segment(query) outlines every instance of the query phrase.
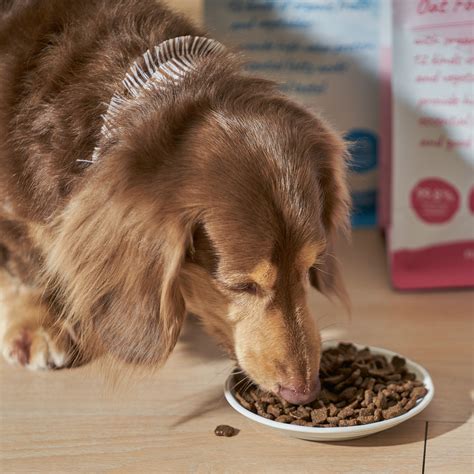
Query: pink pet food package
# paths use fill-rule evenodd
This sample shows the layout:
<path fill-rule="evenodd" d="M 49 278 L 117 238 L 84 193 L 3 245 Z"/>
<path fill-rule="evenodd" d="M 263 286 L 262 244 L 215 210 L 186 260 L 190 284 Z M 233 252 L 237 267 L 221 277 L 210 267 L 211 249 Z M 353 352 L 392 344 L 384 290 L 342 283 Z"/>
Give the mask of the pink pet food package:
<path fill-rule="evenodd" d="M 474 286 L 474 54 L 474 1 L 464 0 L 393 0 L 392 81 L 392 156 L 388 164 L 390 184 L 390 202 L 384 198 L 386 211 L 381 218 L 387 229 L 390 270 L 394 287 L 400 289 L 417 289 Z"/>
<path fill-rule="evenodd" d="M 376 222 L 376 210 L 378 179 L 378 150 L 380 127 L 380 106 L 379 75 L 381 54 L 380 39 L 383 32 L 383 18 L 391 2 L 384 0 L 205 0 L 205 24 L 211 36 L 242 51 L 248 72 L 275 80 L 280 84 L 280 88 L 301 103 L 319 112 L 344 134 L 351 143 L 352 158 L 350 180 L 354 209 L 352 221 L 355 226 L 373 226 Z"/>

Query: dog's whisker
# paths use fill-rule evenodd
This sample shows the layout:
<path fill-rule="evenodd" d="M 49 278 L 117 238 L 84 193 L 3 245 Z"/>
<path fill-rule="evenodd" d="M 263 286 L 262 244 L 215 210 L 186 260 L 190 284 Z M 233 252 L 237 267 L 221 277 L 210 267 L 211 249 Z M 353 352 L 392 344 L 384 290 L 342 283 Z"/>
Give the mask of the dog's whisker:
<path fill-rule="evenodd" d="M 339 326 L 344 327 L 344 324 L 341 322 L 334 322 L 326 326 L 320 328 L 320 331 L 323 331 L 329 328 Z"/>
<path fill-rule="evenodd" d="M 327 257 L 328 256 L 334 259 L 337 263 L 341 263 L 339 258 L 333 253 L 327 253 Z"/>
<path fill-rule="evenodd" d="M 241 391 L 245 391 L 254 383 L 252 379 L 247 375 L 245 375 L 245 377 L 240 380 L 235 384 L 233 385 L 232 390 L 234 390 L 241 384 L 243 384 L 244 389 Z"/>
<path fill-rule="evenodd" d="M 253 382 L 250 378 L 247 382 L 243 391 L 245 392 L 252 386 Z"/>
<path fill-rule="evenodd" d="M 317 271 L 329 276 L 332 276 L 332 273 L 330 273 L 322 269 L 323 268 L 317 265 L 315 265 L 315 267 L 317 270 Z"/>
<path fill-rule="evenodd" d="M 242 371 L 233 371 L 233 374 L 236 375 L 244 375 L 246 374 L 245 371 L 241 370 Z"/>
<path fill-rule="evenodd" d="M 237 387 L 245 382 L 246 382 L 248 381 L 244 378 L 245 379 L 240 380 L 231 387 L 231 390 L 236 390 Z"/>

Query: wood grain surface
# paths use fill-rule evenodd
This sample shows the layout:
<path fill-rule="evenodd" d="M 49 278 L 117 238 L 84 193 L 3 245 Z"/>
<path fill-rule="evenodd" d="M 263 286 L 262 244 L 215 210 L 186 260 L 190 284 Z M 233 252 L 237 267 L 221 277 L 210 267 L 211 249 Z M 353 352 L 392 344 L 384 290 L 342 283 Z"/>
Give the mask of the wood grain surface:
<path fill-rule="evenodd" d="M 471 472 L 473 459 L 472 446 L 472 293 L 465 291 L 403 294 L 392 291 L 388 283 L 381 237 L 375 231 L 356 231 L 351 246 L 341 245 L 341 258 L 353 304 L 351 321 L 340 310 L 315 294 L 311 294 L 311 306 L 323 329 L 323 339 L 336 337 L 388 348 L 406 355 L 424 365 L 434 376 L 436 394 L 431 406 L 414 419 L 391 430 L 360 440 L 328 444 L 302 441 L 284 437 L 247 420 L 230 408 L 223 398 L 223 383 L 232 366 L 196 322 L 189 320 L 173 355 L 161 372 L 145 374 L 104 373 L 99 362 L 81 368 L 43 373 L 34 373 L 0 364 L 0 455 L 2 472 L 180 472 L 186 473 L 225 472 L 277 472 L 375 472 L 421 472 L 425 463 L 425 472 Z M 233 438 L 217 438 L 212 432 L 218 424 L 229 424 L 240 429 L 240 434 Z"/>

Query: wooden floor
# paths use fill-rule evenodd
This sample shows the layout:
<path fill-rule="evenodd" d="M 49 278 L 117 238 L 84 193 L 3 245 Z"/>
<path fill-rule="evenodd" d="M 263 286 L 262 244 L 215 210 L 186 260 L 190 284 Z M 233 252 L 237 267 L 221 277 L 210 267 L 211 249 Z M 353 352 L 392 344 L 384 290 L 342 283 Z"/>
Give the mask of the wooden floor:
<path fill-rule="evenodd" d="M 373 231 L 359 231 L 354 234 L 352 249 L 343 245 L 341 257 L 353 303 L 352 321 L 347 321 L 339 308 L 331 306 L 316 294 L 311 295 L 311 305 L 323 328 L 323 339 L 338 337 L 391 349 L 414 359 L 426 367 L 434 378 L 436 394 L 432 404 L 416 418 L 386 432 L 355 441 L 326 444 L 286 438 L 247 420 L 230 408 L 223 397 L 223 383 L 232 366 L 196 324 L 189 321 L 173 356 L 161 372 L 145 376 L 129 375 L 122 380 L 119 373 L 113 382 L 105 380 L 98 364 L 76 369 L 45 373 L 34 373 L 0 364 L 1 472 L 89 472 L 258 473 L 381 472 L 414 473 L 470 473 L 473 468 L 472 379 L 473 302 L 472 293 L 462 291 L 403 294 L 392 291 L 389 286 L 381 237 Z M 240 428 L 240 434 L 233 438 L 216 438 L 213 433 L 215 426 L 225 423 Z"/>
<path fill-rule="evenodd" d="M 175 352 L 162 372 L 146 376 L 116 374 L 113 381 L 105 380 L 98 364 L 77 369 L 46 373 L 32 373 L 0 364 L 0 472 L 45 472 L 228 473 L 361 473 L 470 473 L 473 469 L 473 425 L 471 416 L 473 391 L 473 294 L 466 291 L 402 294 L 390 290 L 381 237 L 373 231 L 357 231 L 354 236 L 352 248 L 343 244 L 341 258 L 353 304 L 352 320 L 345 319 L 340 308 L 334 307 L 314 293 L 311 297 L 311 305 L 323 329 L 323 339 L 339 338 L 388 348 L 410 357 L 425 366 L 434 378 L 437 393 L 430 407 L 414 419 L 386 432 L 356 441 L 325 444 L 285 438 L 249 421 L 232 410 L 223 399 L 223 383 L 232 366 L 196 324 L 188 323 Z M 216 438 L 213 433 L 215 426 L 224 423 L 238 427 L 242 432 L 235 438 Z M 199 18 L 200 3 L 194 0 L 175 0 L 170 3 Z"/>

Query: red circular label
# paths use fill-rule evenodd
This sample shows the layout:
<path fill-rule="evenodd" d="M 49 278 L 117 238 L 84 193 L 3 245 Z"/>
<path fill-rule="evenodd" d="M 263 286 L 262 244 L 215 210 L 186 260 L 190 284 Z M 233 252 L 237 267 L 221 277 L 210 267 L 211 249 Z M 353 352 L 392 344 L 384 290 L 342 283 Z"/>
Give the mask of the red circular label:
<path fill-rule="evenodd" d="M 472 187 L 470 191 L 468 200 L 469 200 L 468 204 L 469 206 L 470 212 L 474 214 L 474 187 Z"/>
<path fill-rule="evenodd" d="M 456 188 L 446 181 L 436 178 L 429 178 L 418 182 L 411 192 L 411 205 L 421 219 L 426 222 L 431 223 L 444 223 L 451 219 L 459 208 L 460 202 L 460 196 Z"/>

